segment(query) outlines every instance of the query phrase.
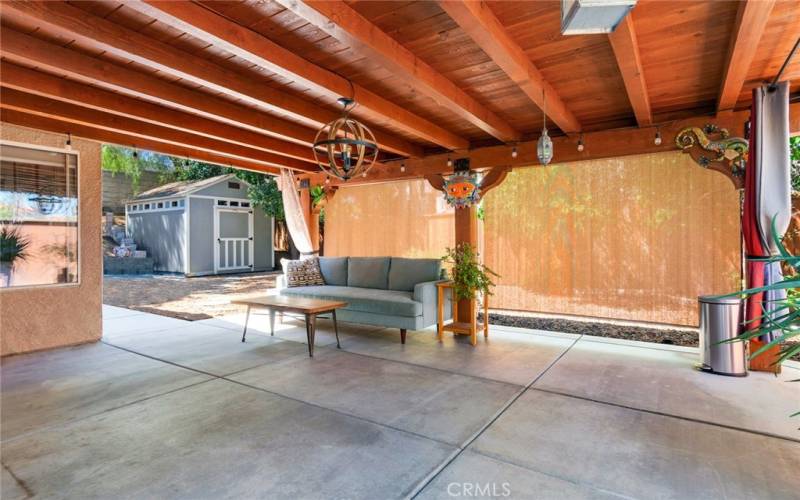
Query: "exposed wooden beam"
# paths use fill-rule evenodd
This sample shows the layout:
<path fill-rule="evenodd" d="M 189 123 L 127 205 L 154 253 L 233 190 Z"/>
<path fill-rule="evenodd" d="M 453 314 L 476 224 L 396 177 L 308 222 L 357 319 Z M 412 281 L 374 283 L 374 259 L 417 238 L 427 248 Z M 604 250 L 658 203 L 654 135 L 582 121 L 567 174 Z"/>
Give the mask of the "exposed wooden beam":
<path fill-rule="evenodd" d="M 540 109 L 544 108 L 544 98 L 547 103 L 547 115 L 561 130 L 568 133 L 581 131 L 581 125 L 577 119 L 519 45 L 511 37 L 491 10 L 485 1 L 439 1 L 440 5 L 445 11 L 520 88 Z"/>
<path fill-rule="evenodd" d="M 285 167 L 305 172 L 315 172 L 319 169 L 306 162 L 268 152 L 199 135 L 88 108 L 27 93 L 14 89 L 4 88 L 0 102 L 0 107 L 59 120 L 65 122 L 73 123 L 147 139 L 193 148 L 246 160 L 263 163 L 270 166 Z"/>
<path fill-rule="evenodd" d="M 615 31 L 609 34 L 609 40 L 622 76 L 626 90 L 638 124 L 641 127 L 652 125 L 653 121 L 651 106 L 642 67 L 637 39 L 633 21 L 630 13 L 620 22 Z"/>
<path fill-rule="evenodd" d="M 354 94 L 359 106 L 377 114 L 392 124 L 408 133 L 449 149 L 468 148 L 468 141 L 361 86 L 350 82 L 343 77 L 311 62 L 288 50 L 257 33 L 199 5 L 189 2 L 159 1 L 136 1 L 126 3 L 126 5 L 196 37 L 211 42 L 216 46 L 251 62 L 291 79 L 302 82 L 311 88 L 332 98 Z"/>
<path fill-rule="evenodd" d="M 163 154 L 197 160 L 222 166 L 239 168 L 274 175 L 280 174 L 278 169 L 254 162 L 228 157 L 192 148 L 145 139 L 105 130 L 67 122 L 45 117 L 7 109 L 0 109 L 0 121 L 26 127 L 83 138 L 100 142 L 129 147 L 134 146 L 138 148 Z"/>
<path fill-rule="evenodd" d="M 208 118 L 219 119 L 280 138 L 310 145 L 314 142 L 315 131 L 291 121 L 236 104 L 200 91 L 194 91 L 153 76 L 147 75 L 118 64 L 114 64 L 76 51 L 58 46 L 2 26 L 0 30 L 0 55 L 14 61 L 19 61 L 99 86 L 125 92 L 169 106 L 175 106 L 189 113 L 200 113 Z"/>
<path fill-rule="evenodd" d="M 277 0 L 277 2 L 328 34 L 366 56 L 374 58 L 384 67 L 389 69 L 414 89 L 432 98 L 467 121 L 498 139 L 505 142 L 512 142 L 520 140 L 520 134 L 512 126 L 462 90 L 454 83 L 441 74 L 341 0 L 330 1 L 302 0 Z"/>
<path fill-rule="evenodd" d="M 108 91 L 23 67 L 3 60 L 0 64 L 0 81 L 3 87 L 19 90 L 69 103 L 76 104 L 100 111 L 110 112 L 118 115 L 201 135 L 211 138 L 283 155 L 316 164 L 309 147 L 292 142 L 281 140 L 246 129 L 168 108 L 139 99 L 132 98 L 115 92 Z"/>
<path fill-rule="evenodd" d="M 626 128 L 584 133 L 585 150 L 581 152 L 577 151 L 577 137 L 560 136 L 553 138 L 555 153 L 553 163 L 562 163 L 679 150 L 675 144 L 674 139 L 678 132 L 686 127 L 702 127 L 710 122 L 728 130 L 732 136 L 744 136 L 744 123 L 749 120 L 749 111 L 745 110 L 718 116 L 699 116 L 662 125 L 661 130 L 663 140 L 661 145 L 654 145 L 653 129 Z M 385 162 L 372 168 L 366 178 L 354 178 L 345 183 L 331 178 L 331 185 L 354 185 L 385 182 L 397 180 L 421 178 L 430 179 L 437 174 L 451 174 L 453 169 L 447 166 L 448 154 L 438 154 L 419 159 Z M 483 170 L 497 168 L 542 168 L 536 157 L 536 141 L 519 143 L 516 147 L 518 151 L 517 158 L 511 157 L 513 146 L 495 146 L 479 148 L 457 155 L 458 158 L 468 158 L 472 169 Z M 790 132 L 800 132 L 800 103 L 790 104 Z M 311 178 L 324 180 L 324 175 L 314 174 L 301 174 Z M 401 165 L 406 167 L 401 171 Z"/>
<path fill-rule="evenodd" d="M 44 27 L 50 32 L 96 46 L 110 53 L 185 79 L 256 105 L 264 106 L 271 111 L 281 114 L 287 114 L 309 127 L 316 128 L 339 117 L 338 112 L 294 96 L 230 71 L 203 58 L 177 49 L 169 44 L 93 15 L 64 2 L 43 2 L 9 1 L 2 4 L 4 17 L 11 20 L 31 20 Z M 419 153 L 418 148 L 393 134 L 375 129 L 375 135 L 380 145 L 385 149 L 409 156 Z"/>
<path fill-rule="evenodd" d="M 717 106 L 717 111 L 726 111 L 734 109 L 741 93 L 749 69 L 776 0 L 745 0 L 740 2 L 735 23 L 730 39 Z"/>

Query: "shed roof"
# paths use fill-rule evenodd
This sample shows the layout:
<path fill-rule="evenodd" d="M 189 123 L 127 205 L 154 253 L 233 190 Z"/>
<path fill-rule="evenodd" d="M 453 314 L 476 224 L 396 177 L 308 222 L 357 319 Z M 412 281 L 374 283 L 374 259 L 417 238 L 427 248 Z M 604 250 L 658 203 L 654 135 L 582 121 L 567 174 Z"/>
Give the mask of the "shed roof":
<path fill-rule="evenodd" d="M 182 197 L 186 196 L 223 181 L 235 178 L 235 174 L 226 174 L 218 176 L 194 181 L 179 181 L 163 185 L 143 192 L 133 198 L 135 200 Z M 244 181 L 237 179 L 237 181 L 248 184 Z"/>

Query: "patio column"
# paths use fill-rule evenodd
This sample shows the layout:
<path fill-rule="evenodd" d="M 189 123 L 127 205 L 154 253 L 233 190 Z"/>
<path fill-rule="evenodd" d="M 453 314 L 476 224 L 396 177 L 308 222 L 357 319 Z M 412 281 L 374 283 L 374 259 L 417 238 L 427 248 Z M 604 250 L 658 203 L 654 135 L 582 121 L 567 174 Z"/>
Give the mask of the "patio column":
<path fill-rule="evenodd" d="M 478 209 L 477 204 L 469 207 L 455 209 L 455 245 L 462 243 L 469 243 L 476 251 L 479 247 L 478 228 L 479 222 L 477 214 Z M 485 171 L 480 184 L 481 199 L 488 192 L 502 183 L 511 170 L 510 166 L 498 166 Z M 459 300 L 456 322 L 471 323 L 476 314 L 476 300 L 465 300 Z M 424 176 L 435 189 L 442 190 L 444 185 L 444 179 L 441 174 Z M 469 159 L 458 159 L 455 163 L 457 168 L 469 169 Z"/>
<path fill-rule="evenodd" d="M 455 244 L 466 243 L 470 244 L 474 249 L 478 249 L 478 229 L 477 206 L 473 206 L 466 208 L 457 208 L 455 211 Z M 466 323 L 471 323 L 472 319 L 476 313 L 476 300 L 463 299 L 459 301 L 456 321 Z"/>

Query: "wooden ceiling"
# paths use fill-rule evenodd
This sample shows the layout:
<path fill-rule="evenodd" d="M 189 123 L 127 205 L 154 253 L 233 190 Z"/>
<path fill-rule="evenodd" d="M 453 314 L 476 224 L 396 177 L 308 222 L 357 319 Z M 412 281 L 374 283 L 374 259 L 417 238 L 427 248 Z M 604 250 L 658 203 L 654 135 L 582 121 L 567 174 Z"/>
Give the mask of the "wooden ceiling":
<path fill-rule="evenodd" d="M 752 88 L 774 77 L 800 33 L 800 0 L 700 1 L 641 0 L 614 35 L 560 36 L 560 0 L 471 2 L 397 1 L 325 1 L 307 0 L 166 2 L 136 1 L 1 2 L 0 71 L 2 119 L 7 121 L 180 155 L 198 151 L 206 160 L 272 172 L 279 166 L 315 172 L 310 146 L 317 128 L 339 115 L 336 97 L 354 94 L 360 104 L 353 113 L 373 129 L 386 158 L 418 158 L 444 151 L 509 144 L 536 139 L 542 126 L 542 105 L 546 99 L 549 129 L 556 135 L 655 125 L 689 117 L 747 108 Z M 800 55 L 785 69 L 784 80 L 800 78 Z M 800 92 L 800 83 L 792 83 L 792 92 Z"/>

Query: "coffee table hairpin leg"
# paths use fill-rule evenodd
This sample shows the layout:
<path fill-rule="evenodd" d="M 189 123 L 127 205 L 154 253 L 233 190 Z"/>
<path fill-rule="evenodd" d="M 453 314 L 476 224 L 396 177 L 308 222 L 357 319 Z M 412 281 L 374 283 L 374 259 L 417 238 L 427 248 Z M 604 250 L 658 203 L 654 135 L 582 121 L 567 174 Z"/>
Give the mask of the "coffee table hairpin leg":
<path fill-rule="evenodd" d="M 244 344 L 250 314 L 251 306 L 247 305 L 246 319 L 243 332 L 242 341 Z"/>

